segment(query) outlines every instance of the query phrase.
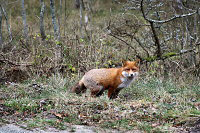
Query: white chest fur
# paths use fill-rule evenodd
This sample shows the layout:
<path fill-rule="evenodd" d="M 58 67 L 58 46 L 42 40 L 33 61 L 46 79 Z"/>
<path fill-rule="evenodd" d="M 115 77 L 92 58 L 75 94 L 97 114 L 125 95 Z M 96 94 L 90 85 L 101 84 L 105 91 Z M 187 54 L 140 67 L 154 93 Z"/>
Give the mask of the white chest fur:
<path fill-rule="evenodd" d="M 129 78 L 131 77 L 127 77 L 125 73 L 123 73 L 121 74 L 125 77 L 120 77 L 121 82 L 123 82 L 117 87 L 119 88 L 123 88 L 128 87 L 131 83 L 133 81 L 136 79 L 139 73 L 137 72 L 135 72 L 133 77 Z"/>
<path fill-rule="evenodd" d="M 130 78 L 122 77 L 120 78 L 122 83 L 117 87 L 120 88 L 124 88 L 130 85 L 131 83 L 134 79 L 135 78 Z"/>

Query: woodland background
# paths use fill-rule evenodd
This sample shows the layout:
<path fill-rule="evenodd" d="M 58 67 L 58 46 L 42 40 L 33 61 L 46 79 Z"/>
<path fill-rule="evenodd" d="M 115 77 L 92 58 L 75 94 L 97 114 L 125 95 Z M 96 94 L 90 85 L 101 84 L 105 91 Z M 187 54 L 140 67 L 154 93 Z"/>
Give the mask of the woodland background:
<path fill-rule="evenodd" d="M 200 32 L 200 2 L 196 0 L 84 0 L 0 0 L 0 83 L 2 88 L 0 91 L 2 121 L 10 121 L 9 116 L 16 117 L 16 121 L 25 122 L 18 118 L 19 114 L 25 117 L 30 117 L 32 123 L 26 123 L 28 128 L 37 127 L 45 124 L 63 129 L 67 123 L 93 125 L 98 126 L 121 130 L 130 130 L 137 129 L 147 131 L 178 131 L 199 130 L 200 87 L 199 83 L 200 69 L 200 42 L 199 38 Z M 88 95 L 78 96 L 66 93 L 71 86 L 80 79 L 84 73 L 93 68 L 108 68 L 121 66 L 121 60 L 134 60 L 139 58 L 141 60 L 140 65 L 140 78 L 128 89 L 124 90 L 116 101 L 110 101 L 104 96 L 85 103 Z M 45 111 L 55 116 L 55 120 L 50 119 L 48 115 L 44 115 L 44 118 L 35 120 L 35 116 L 42 115 Z M 113 113 L 113 102 L 119 110 Z M 106 120 L 103 116 L 107 116 L 106 112 L 110 114 Z M 123 113 L 131 117 L 126 117 L 122 116 Z M 66 109 L 74 111 L 69 113 Z M 76 104 L 78 100 L 81 104 Z M 120 104 L 123 100 L 124 105 Z M 78 110 L 75 106 L 79 106 Z"/>

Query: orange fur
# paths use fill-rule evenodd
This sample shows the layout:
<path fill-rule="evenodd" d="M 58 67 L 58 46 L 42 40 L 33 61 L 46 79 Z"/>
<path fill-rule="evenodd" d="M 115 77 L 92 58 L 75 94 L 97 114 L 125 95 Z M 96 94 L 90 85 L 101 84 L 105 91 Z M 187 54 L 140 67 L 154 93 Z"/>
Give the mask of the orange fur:
<path fill-rule="evenodd" d="M 86 91 L 86 89 L 90 89 L 91 91 L 91 95 L 94 96 L 99 96 L 103 94 L 104 90 L 108 90 L 108 96 L 111 100 L 112 99 L 116 98 L 119 92 L 122 88 L 124 88 L 130 84 L 138 75 L 139 69 L 137 65 L 138 61 L 126 61 L 122 64 L 124 65 L 120 68 L 111 68 L 105 69 L 107 68 L 99 69 L 93 69 L 87 72 L 82 78 L 77 85 L 74 86 L 71 90 L 77 94 L 82 93 Z"/>

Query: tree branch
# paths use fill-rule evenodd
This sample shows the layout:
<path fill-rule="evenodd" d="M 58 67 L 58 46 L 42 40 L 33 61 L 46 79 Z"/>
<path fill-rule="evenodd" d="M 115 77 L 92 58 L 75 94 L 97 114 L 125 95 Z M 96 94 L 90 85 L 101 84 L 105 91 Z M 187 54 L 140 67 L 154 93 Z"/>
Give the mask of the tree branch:
<path fill-rule="evenodd" d="M 166 20 L 154 20 L 146 17 L 143 6 L 143 1 L 145 0 L 141 0 L 141 9 L 144 19 L 148 21 L 148 22 L 155 23 L 166 23 L 174 20 L 178 18 L 183 18 L 189 16 L 191 16 L 199 12 L 198 11 L 198 10 L 195 11 L 191 13 L 179 15 L 174 15 L 173 17 Z"/>
<path fill-rule="evenodd" d="M 144 19 L 148 21 L 150 24 L 150 26 L 152 30 L 153 35 L 155 42 L 156 47 L 157 45 L 157 52 L 156 50 L 157 56 L 157 57 L 161 57 L 162 55 L 160 42 L 158 37 L 154 26 L 154 22 L 153 21 L 149 21 L 146 17 L 143 6 L 143 0 L 141 2 L 141 9 Z"/>
<path fill-rule="evenodd" d="M 152 62 L 158 60 L 163 60 L 176 56 L 178 56 L 192 52 L 195 52 L 195 49 L 190 49 L 186 50 L 181 50 L 179 53 L 171 52 L 164 54 L 160 57 L 155 56 L 147 57 L 140 60 L 143 62 Z M 197 51 L 196 53 L 198 53 Z"/>

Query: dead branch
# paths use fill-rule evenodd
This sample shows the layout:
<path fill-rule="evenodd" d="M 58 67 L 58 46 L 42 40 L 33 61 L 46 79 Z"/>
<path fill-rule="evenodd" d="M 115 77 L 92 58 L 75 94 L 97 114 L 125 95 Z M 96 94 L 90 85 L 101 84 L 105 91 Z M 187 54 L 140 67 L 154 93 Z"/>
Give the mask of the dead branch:
<path fill-rule="evenodd" d="M 164 55 L 160 56 L 162 57 L 153 56 L 155 57 L 140 58 L 141 60 L 141 62 L 153 62 L 157 60 L 165 60 L 169 58 L 177 56 L 182 56 L 180 55 L 186 54 L 191 52 L 195 52 L 197 54 L 199 53 L 194 50 L 196 49 L 189 49 L 187 50 L 181 50 L 180 52 L 167 55 L 168 54 Z"/>
<path fill-rule="evenodd" d="M 149 21 L 149 19 L 147 19 L 147 18 L 144 11 L 143 4 L 143 0 L 141 2 L 141 11 L 145 20 L 147 20 L 150 24 L 150 26 L 152 30 L 153 35 L 155 42 L 156 47 L 157 45 L 157 52 L 156 50 L 157 56 L 157 57 L 161 57 L 162 55 L 160 42 L 158 37 L 154 26 L 154 22 L 153 21 Z"/>
<path fill-rule="evenodd" d="M 166 20 L 154 20 L 146 17 L 143 7 L 143 1 L 145 0 L 141 0 L 141 9 L 144 19 L 151 23 L 163 23 L 161 24 L 166 23 L 172 21 L 178 18 L 182 18 L 194 15 L 194 14 L 198 13 L 198 10 L 195 10 L 194 12 L 186 14 L 178 15 L 176 14 L 172 17 Z"/>

